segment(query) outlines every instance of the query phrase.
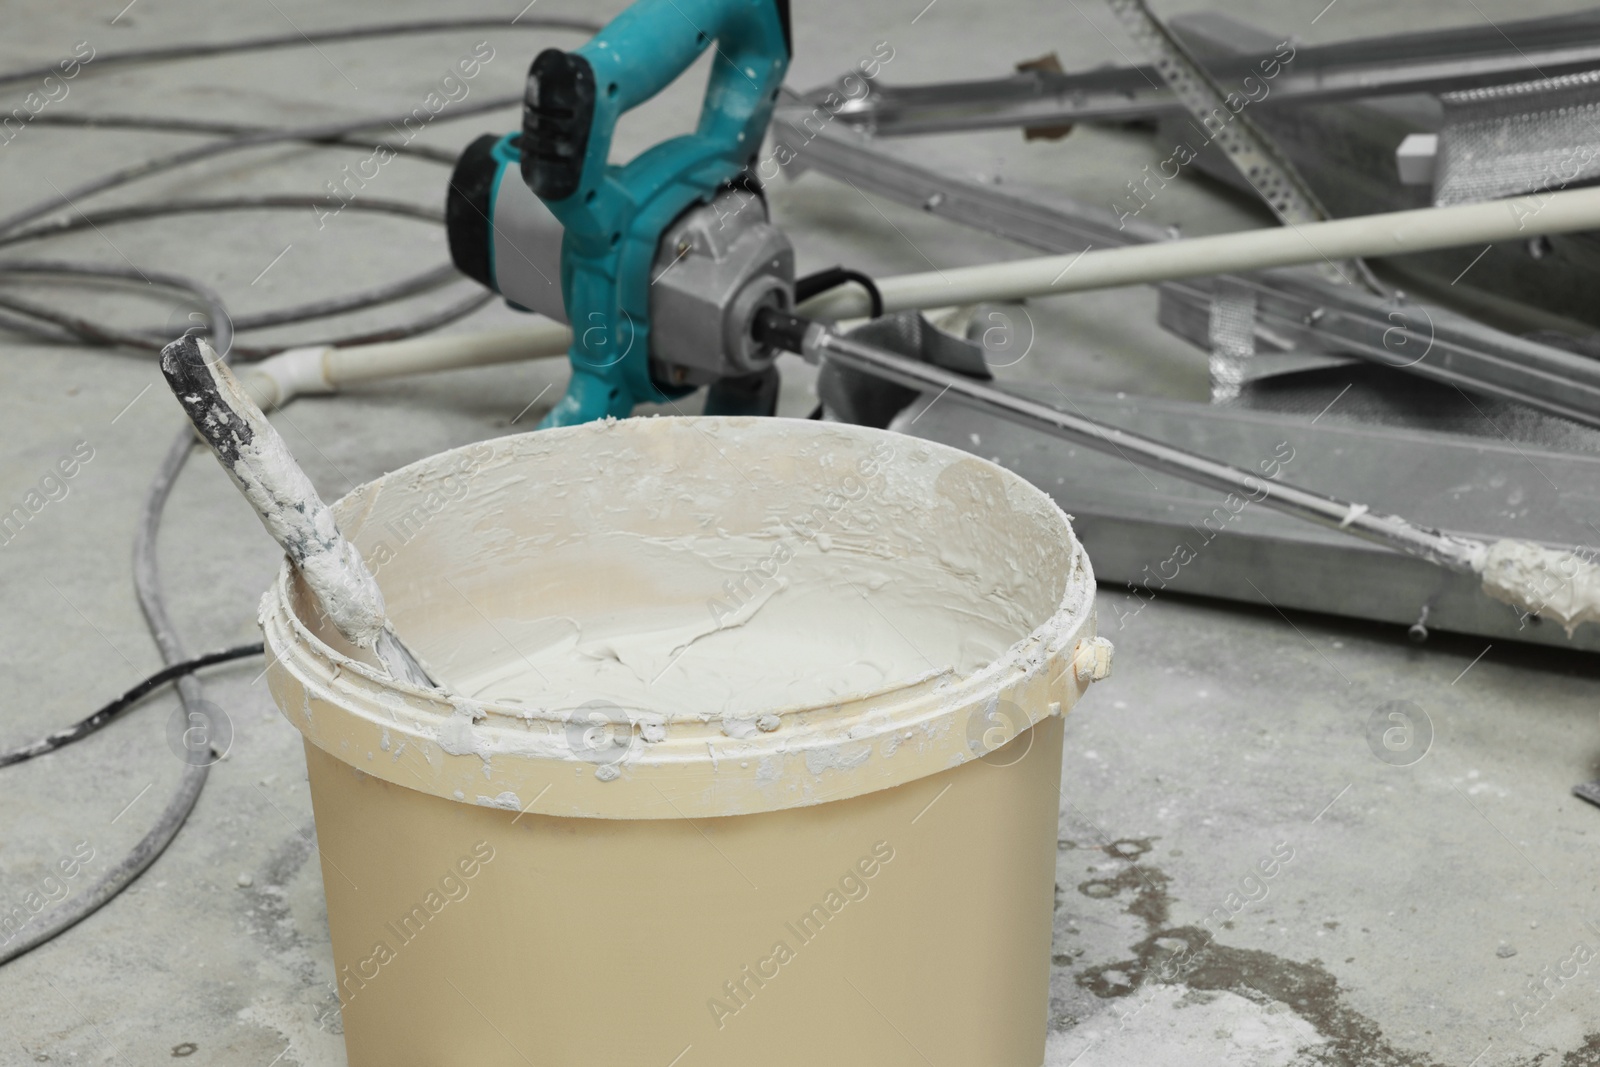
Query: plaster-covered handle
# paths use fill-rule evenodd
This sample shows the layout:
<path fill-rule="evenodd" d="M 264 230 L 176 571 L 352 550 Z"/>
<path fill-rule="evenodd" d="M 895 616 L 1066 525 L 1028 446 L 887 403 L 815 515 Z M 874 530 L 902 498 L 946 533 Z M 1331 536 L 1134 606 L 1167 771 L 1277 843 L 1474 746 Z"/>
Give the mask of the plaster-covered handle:
<path fill-rule="evenodd" d="M 335 628 L 355 646 L 373 650 L 393 676 L 427 688 L 434 683 L 390 629 L 380 588 L 356 547 L 343 536 L 332 514 L 280 436 L 221 359 L 202 338 L 192 332 L 164 347 L 160 364 L 170 387 L 192 423 L 311 589 Z"/>

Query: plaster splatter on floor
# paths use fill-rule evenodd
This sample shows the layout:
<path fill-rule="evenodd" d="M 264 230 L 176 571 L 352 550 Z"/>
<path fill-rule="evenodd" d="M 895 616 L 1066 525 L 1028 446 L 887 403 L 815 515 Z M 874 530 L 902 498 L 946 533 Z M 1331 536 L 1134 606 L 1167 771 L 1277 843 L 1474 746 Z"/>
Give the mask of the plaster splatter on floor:
<path fill-rule="evenodd" d="M 1349 993 L 1319 960 L 1295 961 L 1270 952 L 1229 946 L 1218 935 L 1234 927 L 1230 920 L 1217 933 L 1199 926 L 1171 924 L 1171 877 L 1147 860 L 1154 838 L 1129 838 L 1107 841 L 1061 840 L 1056 899 L 1058 916 L 1053 979 L 1053 1020 L 1044 1067 L 1182 1067 L 1198 1063 L 1224 1063 L 1255 1067 L 1445 1067 L 1424 1048 L 1402 1048 L 1386 1037 L 1377 1021 L 1349 1006 Z M 1511 1033 L 1477 1067 L 1600 1067 L 1600 1033 L 1586 1033 L 1577 1046 L 1561 1051 L 1575 1036 L 1570 1027 L 1548 1048 L 1554 1033 L 1519 1039 Z M 1100 853 L 1114 861 L 1090 864 L 1091 877 L 1074 883 L 1067 871 L 1083 869 L 1066 857 L 1086 854 Z M 1070 906 L 1074 896 L 1115 906 L 1110 915 Z M 1121 938 L 1126 951 L 1104 952 Z"/>
<path fill-rule="evenodd" d="M 1127 1005 L 1110 1005 L 1069 1032 L 1052 1032 L 1047 1046 L 1046 1067 L 1099 1067 L 1134 1064 L 1144 1067 L 1191 1067 L 1195 1064 L 1228 1064 L 1240 1067 L 1294 1067 L 1315 1062 L 1304 1054 L 1327 1043 L 1314 1027 L 1281 1003 L 1262 1004 L 1234 993 L 1193 990 L 1181 985 L 1160 984 L 1141 989 L 1137 1015 L 1130 1015 Z"/>

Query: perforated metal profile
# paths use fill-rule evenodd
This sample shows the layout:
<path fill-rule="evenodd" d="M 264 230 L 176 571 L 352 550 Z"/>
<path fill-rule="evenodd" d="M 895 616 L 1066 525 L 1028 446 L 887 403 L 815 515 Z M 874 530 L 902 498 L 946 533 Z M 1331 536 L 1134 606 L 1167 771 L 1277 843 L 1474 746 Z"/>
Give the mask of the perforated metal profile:
<path fill-rule="evenodd" d="M 1438 205 L 1467 203 L 1563 187 L 1600 178 L 1600 70 L 1571 75 L 1442 94 L 1443 116 L 1433 198 Z"/>
<path fill-rule="evenodd" d="M 1242 110 L 1229 109 L 1224 91 L 1191 56 L 1183 44 L 1154 17 L 1142 0 L 1106 0 L 1132 38 L 1144 49 L 1179 102 L 1205 124 L 1206 132 L 1282 221 L 1291 224 L 1319 221 L 1329 217 L 1315 196 L 1290 163 Z M 1205 121 L 1211 116 L 1221 116 L 1220 122 Z"/>
<path fill-rule="evenodd" d="M 1221 279 L 1211 303 L 1209 326 L 1210 356 L 1209 365 L 1213 403 L 1232 401 L 1239 396 L 1248 363 L 1255 355 L 1256 296 L 1253 289 L 1228 279 Z"/>

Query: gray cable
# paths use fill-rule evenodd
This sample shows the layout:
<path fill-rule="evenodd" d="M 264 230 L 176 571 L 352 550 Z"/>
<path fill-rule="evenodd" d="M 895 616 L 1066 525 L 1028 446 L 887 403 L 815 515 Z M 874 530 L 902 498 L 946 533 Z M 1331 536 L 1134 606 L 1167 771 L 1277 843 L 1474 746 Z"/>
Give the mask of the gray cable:
<path fill-rule="evenodd" d="M 113 327 L 100 325 L 89 320 L 47 306 L 26 298 L 0 292 L 0 308 L 53 325 L 71 341 L 84 342 L 102 345 L 123 345 L 146 348 L 156 347 L 151 340 Z M 40 337 L 42 332 L 38 326 L 24 331 Z M 6 271 L 0 264 L 0 275 Z"/>
<path fill-rule="evenodd" d="M 159 271 L 142 271 L 130 267 L 40 259 L 0 260 L 0 276 L 11 274 L 39 274 L 111 278 L 154 285 L 192 295 L 214 315 L 226 319 L 226 312 L 220 296 L 212 289 L 190 278 Z M 85 319 L 49 309 L 20 298 L 5 296 L 0 298 L 0 306 L 57 324 L 76 334 L 106 343 L 122 343 L 123 331 L 99 326 Z M 218 322 L 213 318 L 213 328 L 219 350 L 226 352 L 232 341 L 233 327 L 230 321 Z"/>
<path fill-rule="evenodd" d="M 129 853 L 81 895 L 29 921 L 0 952 L 1 965 L 59 935 L 109 902 L 146 870 L 171 842 L 195 806 L 208 776 L 209 765 L 186 763 L 181 782 L 153 827 Z M 163 660 L 170 665 L 185 659 L 184 648 L 167 612 L 161 587 L 156 549 L 162 514 L 176 480 L 197 442 L 187 426 L 174 441 L 147 492 L 134 545 L 133 566 L 136 595 Z M 497 17 L 404 23 L 251 39 L 215 45 L 180 45 L 97 57 L 96 70 L 115 64 L 202 56 L 253 49 L 301 46 L 323 41 L 490 26 L 517 26 Z M 0 272 L 59 274 L 147 281 L 188 292 L 206 307 L 217 351 L 231 353 L 234 328 L 219 297 L 210 288 L 180 276 L 98 265 L 22 260 L 0 265 Z M 134 165 L 77 189 L 64 200 L 112 187 L 156 171 L 251 146 L 297 140 L 321 141 L 343 137 L 386 120 L 282 131 L 255 131 L 242 137 Z M 176 682 L 185 713 L 207 715 L 202 684 L 192 674 Z M 484 294 L 410 325 L 417 332 L 467 313 L 493 296 Z M 601 27 L 584 20 L 535 17 L 519 23 L 521 28 L 555 28 L 594 33 Z M 0 222 L 0 235 L 60 207 L 54 202 L 25 209 Z M 0 75 L 0 85 L 33 80 L 57 73 L 54 65 Z M 457 118 L 518 103 L 518 97 L 485 101 L 474 107 L 456 109 L 450 117 Z"/>
<path fill-rule="evenodd" d="M 320 197 L 294 195 L 161 201 L 127 205 L 70 217 L 0 237 L 0 247 L 123 222 L 188 213 L 258 209 L 296 209 L 324 202 Z M 10 316 L 0 316 L 0 327 L 57 343 L 77 340 L 155 350 L 172 338 L 152 330 L 130 331 L 102 325 L 18 296 L 0 293 L 0 307 L 55 326 L 51 328 Z M 327 317 L 390 302 L 462 279 L 458 271 L 448 263 L 427 272 L 351 294 L 236 318 L 233 330 L 257 329 Z M 433 313 L 398 327 L 355 334 L 330 343 L 353 343 L 361 339 L 391 340 L 451 321 L 473 311 L 484 303 L 467 298 L 441 313 Z M 345 205 L 356 210 L 396 215 L 442 224 L 442 210 L 393 200 L 363 199 Z M 237 346 L 234 354 L 245 359 L 272 354 L 285 346 Z M 0 274 L 14 265 L 0 260 Z"/>
<path fill-rule="evenodd" d="M 30 119 L 30 124 L 79 128 L 136 129 L 235 137 L 258 134 L 275 128 L 253 124 L 227 123 L 174 117 L 86 114 L 59 114 L 44 111 Z M 447 150 L 423 145 L 398 144 L 355 134 L 346 134 L 341 136 L 307 140 L 312 144 L 374 149 L 383 147 L 397 154 L 449 165 L 455 164 L 458 154 Z"/>
<path fill-rule="evenodd" d="M 80 895 L 32 919 L 0 951 L 0 966 L 53 938 L 103 907 L 142 874 L 173 840 L 197 802 L 210 770 L 207 764 L 186 762 L 180 783 L 153 826 L 131 851 Z M 170 620 L 161 588 L 156 547 L 163 511 L 177 477 L 197 442 L 190 428 L 185 425 L 164 458 L 143 502 L 133 553 L 134 585 L 139 602 L 164 663 L 174 664 L 187 658 L 182 642 Z M 226 310 L 208 287 L 168 274 L 159 284 L 186 289 L 206 306 L 220 347 L 223 351 L 233 340 Z M 187 715 L 209 716 L 202 683 L 191 674 L 175 684 Z M 126 268 L 49 264 L 56 273 L 82 273 L 140 280 L 140 272 Z"/>
<path fill-rule="evenodd" d="M 0 247 L 123 222 L 186 213 L 256 209 L 293 209 L 323 202 L 322 198 L 294 194 L 195 200 L 171 200 L 128 205 L 70 217 L 0 237 Z M 78 341 L 156 350 L 172 338 L 153 330 L 125 330 L 99 324 L 15 295 L 0 294 L 0 307 L 51 324 L 53 328 L 10 316 L 0 316 L 0 327 L 56 343 Z M 345 295 L 236 318 L 233 330 L 256 329 L 327 317 L 390 302 L 462 279 L 452 265 L 448 264 L 392 283 Z M 457 319 L 483 305 L 468 298 L 442 313 L 433 313 L 397 327 L 354 334 L 329 343 L 355 343 L 364 338 L 392 340 Z M 345 205 L 355 210 L 389 214 L 442 224 L 442 210 L 392 200 L 364 198 Z M 235 356 L 251 359 L 276 353 L 285 346 L 237 346 Z M 0 274 L 21 262 L 18 273 L 26 271 L 26 261 L 0 261 Z"/>
<path fill-rule="evenodd" d="M 234 319 L 234 331 L 270 327 L 327 317 L 380 304 L 463 280 L 459 271 L 450 263 L 384 286 L 316 302 L 311 302 L 286 309 L 239 316 Z"/>
<path fill-rule="evenodd" d="M 122 859 L 80 895 L 27 922 L 12 941 L 0 949 L 0 966 L 53 938 L 89 916 L 120 893 L 154 862 L 176 835 L 196 803 L 208 776 L 209 764 L 186 763 L 180 784 L 149 832 Z M 135 584 L 145 616 L 165 662 L 170 663 L 183 659 L 182 647 L 166 614 L 155 563 L 154 547 L 162 510 L 173 483 L 196 441 L 187 426 L 167 455 L 146 498 L 135 546 Z M 177 681 L 179 697 L 187 714 L 207 715 L 203 686 L 191 675 Z"/>
<path fill-rule="evenodd" d="M 463 318 L 494 300 L 497 294 L 481 289 L 472 293 L 455 303 L 398 325 L 364 332 L 333 336 L 318 342 L 333 347 L 373 344 L 399 340 L 432 330 Z M 257 347 L 236 345 L 233 351 L 238 355 L 260 358 L 282 351 L 285 346 L 261 346 Z"/>
<path fill-rule="evenodd" d="M 328 205 L 330 199 L 325 196 L 274 194 L 268 195 L 218 198 L 148 201 L 56 218 L 33 227 L 0 236 L 0 248 L 36 240 L 40 240 L 111 224 L 175 215 L 245 210 L 284 210 Z M 442 208 L 416 205 L 405 201 L 369 197 L 344 203 L 342 207 L 442 224 L 445 220 Z"/>
<path fill-rule="evenodd" d="M 320 141 L 350 132 L 402 123 L 413 115 L 409 111 L 405 113 L 281 130 L 267 130 L 229 140 L 211 142 L 140 161 L 53 195 L 0 219 L 0 234 L 7 234 L 26 223 L 69 207 L 75 208 L 80 199 L 153 174 L 232 152 L 291 141 Z M 522 97 L 518 95 L 492 98 L 455 108 L 439 117 L 452 120 L 521 104 Z"/>
<path fill-rule="evenodd" d="M 449 19 L 386 23 L 312 32 L 265 36 L 213 43 L 196 42 L 93 56 L 92 65 L 83 65 L 79 72 L 98 71 L 114 66 L 134 63 L 196 58 L 246 51 L 256 51 L 276 48 L 313 46 L 317 43 L 468 29 L 562 29 L 593 34 L 602 29 L 601 25 L 583 19 L 536 16 L 509 20 L 499 14 Z M 48 76 L 59 76 L 58 63 L 0 74 L 0 86 L 22 82 L 40 80 Z"/>
<path fill-rule="evenodd" d="M 63 329 L 0 312 L 0 329 L 12 333 L 50 343 L 69 345 L 79 343 L 79 337 Z"/>
<path fill-rule="evenodd" d="M 0 319 L 0 325 L 15 323 L 23 333 L 51 340 L 86 340 L 96 344 L 119 345 L 148 350 L 159 350 L 164 340 L 152 334 L 135 333 L 105 326 L 16 296 L 0 293 L 0 306 L 57 326 L 59 331 L 9 318 Z M 398 325 L 328 337 L 318 342 L 333 346 L 367 344 L 398 340 L 434 329 L 464 317 L 494 300 L 494 293 L 476 288 L 461 300 Z M 331 304 L 360 306 L 385 302 L 417 290 L 419 284 L 441 273 L 436 271 L 387 286 L 317 304 L 304 305 L 262 317 L 277 317 L 286 322 L 317 316 L 302 313 L 308 309 L 319 314 L 334 314 L 343 308 L 328 309 Z M 257 359 L 272 355 L 291 346 L 279 345 L 251 346 L 234 344 L 229 357 Z M 0 276 L 10 264 L 0 263 Z M 148 274 L 153 280 L 164 275 Z"/>

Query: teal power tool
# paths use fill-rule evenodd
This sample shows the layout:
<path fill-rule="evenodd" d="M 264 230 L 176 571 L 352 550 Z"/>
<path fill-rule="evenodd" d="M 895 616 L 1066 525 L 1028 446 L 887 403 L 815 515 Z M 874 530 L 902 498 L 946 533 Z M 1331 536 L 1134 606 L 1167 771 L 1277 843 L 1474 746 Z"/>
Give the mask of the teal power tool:
<path fill-rule="evenodd" d="M 504 296 L 511 306 L 541 313 L 573 326 L 571 384 L 540 426 L 558 426 L 629 415 L 639 401 L 664 402 L 709 384 L 708 413 L 770 413 L 777 390 L 776 351 L 752 339 L 751 323 L 762 308 L 786 310 L 794 303 L 794 255 L 788 239 L 771 224 L 754 166 L 792 53 L 787 0 L 639 0 L 573 53 L 546 49 L 529 68 L 522 131 L 481 137 L 464 151 L 452 176 L 446 207 L 451 256 L 460 270 Z M 696 132 L 662 141 L 621 166 L 607 161 L 618 117 L 665 89 L 709 47 L 715 50 Z"/>

